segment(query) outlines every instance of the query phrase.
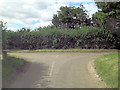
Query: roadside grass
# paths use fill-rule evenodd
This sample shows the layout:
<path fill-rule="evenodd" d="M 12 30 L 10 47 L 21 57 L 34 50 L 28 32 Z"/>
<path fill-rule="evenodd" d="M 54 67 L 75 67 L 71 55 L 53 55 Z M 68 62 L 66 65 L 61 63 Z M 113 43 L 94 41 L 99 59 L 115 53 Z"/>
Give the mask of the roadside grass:
<path fill-rule="evenodd" d="M 105 83 L 106 81 L 106 84 L 110 87 L 114 88 L 118 88 L 118 56 L 120 55 L 120 53 L 110 53 L 112 54 L 105 55 L 96 59 L 95 62 L 95 67 L 97 71 L 98 74 Z M 119 69 L 120 72 L 120 70 L 120 67 Z"/>
<path fill-rule="evenodd" d="M 19 67 L 24 64 L 24 60 L 22 59 L 11 56 L 8 56 L 8 57 L 2 60 L 2 76 L 3 80 L 13 72 Z"/>
<path fill-rule="evenodd" d="M 114 49 L 45 49 L 31 50 L 13 50 L 15 49 L 9 51 L 11 54 L 13 52 L 14 53 L 15 52 L 22 53 L 26 53 L 39 52 L 118 52 L 118 50 Z"/>

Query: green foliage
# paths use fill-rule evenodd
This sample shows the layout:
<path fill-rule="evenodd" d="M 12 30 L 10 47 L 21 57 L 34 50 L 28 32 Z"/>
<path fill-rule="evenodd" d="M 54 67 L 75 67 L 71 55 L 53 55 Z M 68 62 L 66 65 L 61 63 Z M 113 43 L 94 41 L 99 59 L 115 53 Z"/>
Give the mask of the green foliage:
<path fill-rule="evenodd" d="M 103 12 L 99 11 L 100 12 L 95 12 L 97 13 L 93 14 L 93 22 L 97 24 L 97 25 L 103 29 L 104 27 L 104 25 L 106 22 L 108 14 L 107 14 Z"/>
<path fill-rule="evenodd" d="M 24 64 L 24 60 L 22 59 L 17 58 L 10 56 L 8 56 L 8 57 L 2 60 L 2 75 L 3 79 L 4 79 L 14 71 L 21 65 Z"/>
<path fill-rule="evenodd" d="M 115 49 L 119 47 L 119 45 L 120 41 L 118 40 L 116 36 L 114 36 L 111 32 L 107 32 L 99 29 L 100 28 L 92 27 L 83 27 L 80 29 L 75 29 L 77 30 L 69 29 L 49 29 L 45 28 L 41 29 L 36 29 L 38 30 L 29 32 L 27 31 L 23 32 L 17 31 L 18 32 L 9 31 L 7 32 L 8 38 L 7 37 L 8 43 L 8 48 L 11 49 L 27 49 L 31 50 L 36 49 L 67 49 L 74 48 L 91 49 L 97 49 L 102 48 L 104 49 L 113 48 Z"/>
<path fill-rule="evenodd" d="M 119 16 L 120 12 L 119 8 L 120 10 L 120 1 L 118 2 L 96 2 L 97 5 L 99 9 L 101 9 L 104 13 L 108 13 L 109 16 L 116 16 L 114 17 Z"/>
<path fill-rule="evenodd" d="M 120 14 L 120 1 L 118 2 L 95 2 L 98 7 L 100 10 L 94 14 L 92 18 L 93 18 L 94 25 L 95 23 L 97 27 L 98 26 L 107 30 L 107 29 L 112 31 L 119 30 L 120 28 L 119 29 L 120 25 L 120 16 L 119 18 Z"/>
<path fill-rule="evenodd" d="M 81 4 L 80 7 L 75 8 L 77 7 L 66 7 L 68 6 L 62 7 L 64 6 L 60 7 L 60 12 L 59 10 L 57 15 L 56 13 L 53 17 L 52 22 L 56 27 L 57 28 L 70 28 L 74 29 L 75 28 L 79 28 L 83 25 L 90 25 L 91 20 L 90 19 L 89 20 L 86 12 L 87 11 L 82 8 L 84 8 Z"/>
<path fill-rule="evenodd" d="M 113 53 L 111 54 L 105 55 L 101 57 L 98 58 L 95 62 L 95 66 L 99 75 L 107 84 L 109 86 L 112 88 L 118 88 L 118 69 L 120 70 L 120 68 L 118 68 L 118 58 L 118 53 Z"/>

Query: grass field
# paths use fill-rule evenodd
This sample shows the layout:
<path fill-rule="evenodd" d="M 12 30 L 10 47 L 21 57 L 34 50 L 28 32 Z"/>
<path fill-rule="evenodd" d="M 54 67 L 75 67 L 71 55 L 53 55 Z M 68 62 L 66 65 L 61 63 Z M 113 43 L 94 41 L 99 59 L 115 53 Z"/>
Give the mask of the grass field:
<path fill-rule="evenodd" d="M 24 64 L 24 60 L 22 59 L 10 56 L 8 56 L 8 57 L 2 60 L 2 75 L 3 79 L 4 79 L 13 72 L 19 67 L 23 64 Z"/>
<path fill-rule="evenodd" d="M 38 50 L 11 50 L 8 52 L 12 52 L 10 53 L 15 52 L 20 52 L 18 53 L 23 52 L 21 53 L 26 52 L 26 53 L 33 52 L 103 52 L 101 51 L 108 52 L 117 52 L 119 50 L 113 49 L 40 49 Z"/>
<path fill-rule="evenodd" d="M 112 53 L 112 54 L 105 55 L 101 57 L 100 56 L 97 60 L 96 58 L 95 65 L 95 67 L 97 70 L 98 75 L 102 78 L 103 82 L 104 80 L 108 86 L 113 88 L 117 88 L 118 86 L 118 54 L 120 55 L 120 53 Z M 119 69 L 120 71 L 120 68 Z"/>

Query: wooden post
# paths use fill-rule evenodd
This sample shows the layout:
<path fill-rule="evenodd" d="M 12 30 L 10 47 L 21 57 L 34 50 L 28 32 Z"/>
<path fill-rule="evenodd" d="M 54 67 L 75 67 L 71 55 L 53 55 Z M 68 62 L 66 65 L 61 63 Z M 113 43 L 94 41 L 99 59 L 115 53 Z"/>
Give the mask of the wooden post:
<path fill-rule="evenodd" d="M 7 52 L 10 50 L 3 50 L 3 59 L 7 57 Z"/>

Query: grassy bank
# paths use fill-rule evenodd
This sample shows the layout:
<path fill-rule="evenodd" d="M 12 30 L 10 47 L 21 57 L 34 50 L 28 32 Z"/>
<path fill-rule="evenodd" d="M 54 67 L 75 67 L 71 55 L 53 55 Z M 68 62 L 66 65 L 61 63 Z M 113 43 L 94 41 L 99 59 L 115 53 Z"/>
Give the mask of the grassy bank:
<path fill-rule="evenodd" d="M 117 52 L 119 50 L 113 49 L 40 49 L 36 50 L 12 50 L 8 51 L 11 53 L 13 52 L 24 53 L 37 52 Z"/>
<path fill-rule="evenodd" d="M 96 58 L 95 65 L 95 66 L 97 70 L 98 75 L 102 78 L 102 80 L 106 82 L 107 85 L 113 88 L 119 87 L 118 86 L 118 53 L 111 53 L 113 54 L 105 55 L 103 56 L 98 58 L 97 60 Z"/>
<path fill-rule="evenodd" d="M 8 57 L 2 60 L 2 75 L 3 79 L 4 79 L 17 69 L 19 67 L 24 64 L 24 60 L 22 59 L 10 56 L 8 56 Z"/>

